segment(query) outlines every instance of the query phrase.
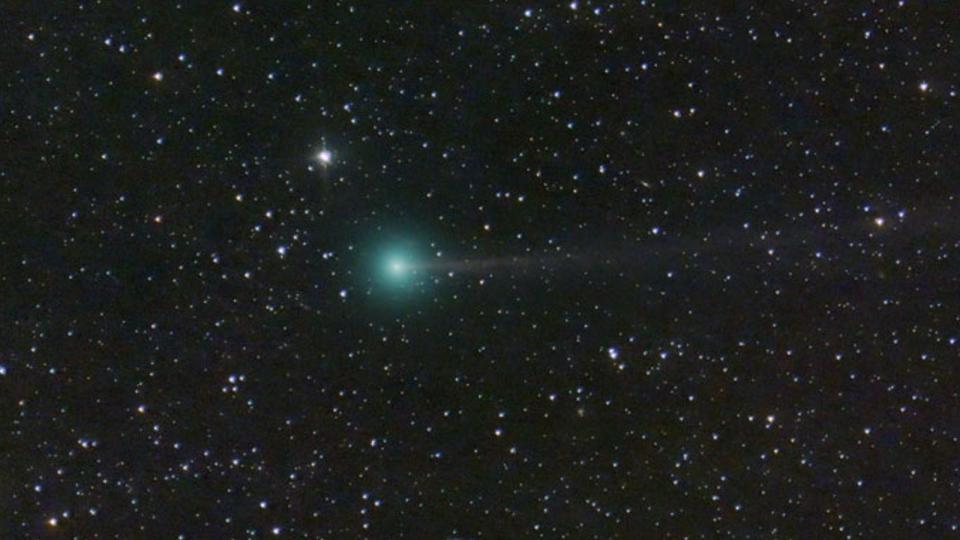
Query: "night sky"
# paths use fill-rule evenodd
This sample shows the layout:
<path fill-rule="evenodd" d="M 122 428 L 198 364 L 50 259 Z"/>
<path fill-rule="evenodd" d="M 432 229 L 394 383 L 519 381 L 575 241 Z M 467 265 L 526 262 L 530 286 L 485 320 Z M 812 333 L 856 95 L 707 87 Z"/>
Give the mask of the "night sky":
<path fill-rule="evenodd" d="M 554 3 L 501 1 L 122 1 L 37 2 L 4 0 L 0 10 L 0 538 L 319 539 L 949 538 L 960 534 L 960 96 L 960 11 L 951 1 L 584 1 Z"/>

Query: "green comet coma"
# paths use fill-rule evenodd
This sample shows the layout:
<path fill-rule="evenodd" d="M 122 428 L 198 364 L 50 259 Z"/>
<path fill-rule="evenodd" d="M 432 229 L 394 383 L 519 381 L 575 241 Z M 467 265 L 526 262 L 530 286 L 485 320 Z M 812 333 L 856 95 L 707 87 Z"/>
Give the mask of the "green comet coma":
<path fill-rule="evenodd" d="M 415 246 L 409 242 L 400 242 L 381 249 L 380 254 L 374 259 L 376 280 L 382 288 L 395 290 L 415 288 L 419 284 L 423 274 L 418 267 L 418 261 L 422 259 Z"/>

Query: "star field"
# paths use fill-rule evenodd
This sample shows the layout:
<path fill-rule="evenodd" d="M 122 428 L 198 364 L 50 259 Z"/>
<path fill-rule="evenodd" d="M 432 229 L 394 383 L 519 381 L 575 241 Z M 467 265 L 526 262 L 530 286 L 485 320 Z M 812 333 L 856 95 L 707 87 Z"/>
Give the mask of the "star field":
<path fill-rule="evenodd" d="M 957 147 L 960 76 L 960 13 L 951 3 L 914 0 L 764 2 L 574 1 L 553 2 L 91 2 L 2 2 L 0 132 L 0 538 L 336 539 L 949 538 L 960 536 L 960 185 Z"/>

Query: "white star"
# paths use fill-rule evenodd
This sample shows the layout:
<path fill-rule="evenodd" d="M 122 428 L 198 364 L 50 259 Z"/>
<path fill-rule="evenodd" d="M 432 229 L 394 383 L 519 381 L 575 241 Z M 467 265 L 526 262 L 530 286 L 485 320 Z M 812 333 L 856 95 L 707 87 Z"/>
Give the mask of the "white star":
<path fill-rule="evenodd" d="M 317 159 L 321 164 L 326 165 L 330 164 L 332 161 L 332 153 L 328 150 L 325 149 L 320 151 L 317 155 Z"/>

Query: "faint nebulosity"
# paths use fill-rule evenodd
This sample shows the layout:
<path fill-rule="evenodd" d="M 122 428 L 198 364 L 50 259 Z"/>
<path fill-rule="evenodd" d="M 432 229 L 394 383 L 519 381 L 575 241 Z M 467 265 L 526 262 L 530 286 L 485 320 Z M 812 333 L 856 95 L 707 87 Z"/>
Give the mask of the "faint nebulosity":
<path fill-rule="evenodd" d="M 835 1 L 381 2 L 9 1 L 2 2 L 0 126 L 0 538 L 319 539 L 951 538 L 960 526 L 960 166 L 958 112 L 960 10 L 951 1 Z"/>

